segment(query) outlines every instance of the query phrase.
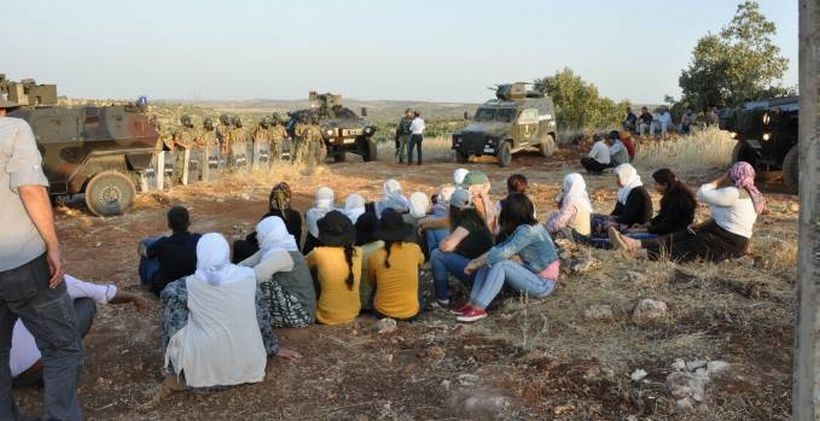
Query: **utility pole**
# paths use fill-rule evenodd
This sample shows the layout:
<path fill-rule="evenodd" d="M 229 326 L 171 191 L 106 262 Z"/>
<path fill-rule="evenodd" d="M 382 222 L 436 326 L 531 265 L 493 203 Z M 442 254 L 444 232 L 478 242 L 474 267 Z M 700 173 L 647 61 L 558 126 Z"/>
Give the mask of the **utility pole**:
<path fill-rule="evenodd" d="M 801 421 L 820 421 L 820 335 L 818 331 L 820 326 L 820 302 L 818 294 L 820 290 L 820 186 L 820 147 L 817 142 L 820 125 L 818 117 L 818 90 L 820 86 L 819 70 L 820 36 L 820 0 L 799 0 L 799 84 L 800 96 L 798 156 L 799 164 L 799 198 L 800 202 L 797 301 L 798 305 L 796 318 L 792 405 L 793 419 Z"/>

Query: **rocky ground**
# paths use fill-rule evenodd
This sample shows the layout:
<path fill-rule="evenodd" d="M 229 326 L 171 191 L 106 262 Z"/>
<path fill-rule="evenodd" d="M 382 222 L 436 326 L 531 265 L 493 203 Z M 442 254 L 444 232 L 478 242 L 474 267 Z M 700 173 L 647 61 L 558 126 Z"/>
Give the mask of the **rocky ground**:
<path fill-rule="evenodd" d="M 615 252 L 592 250 L 561 241 L 562 278 L 555 294 L 541 301 L 509 296 L 490 309 L 490 318 L 473 325 L 461 325 L 442 310 L 425 312 L 418 322 L 390 325 L 364 315 L 351 325 L 280 331 L 281 343 L 305 355 L 299 363 L 271 361 L 266 382 L 210 392 L 188 391 L 160 400 L 156 397 L 163 359 L 159 344 L 159 303 L 155 298 L 143 313 L 129 305 L 102 307 L 86 341 L 87 357 L 80 395 L 87 419 L 619 419 L 764 420 L 789 418 L 796 265 L 796 237 L 797 197 L 763 186 L 768 195 L 770 212 L 759 221 L 750 257 L 718 264 L 633 261 Z M 57 223 L 70 273 L 87 280 L 114 283 L 125 290 L 143 292 L 138 288 L 136 244 L 142 237 L 164 231 L 164 211 L 172 203 L 190 207 L 195 232 L 218 231 L 229 237 L 243 236 L 266 210 L 268 188 L 283 178 L 292 184 L 296 209 L 307 209 L 318 186 L 334 187 L 339 202 L 352 191 L 376 199 L 387 176 L 399 179 L 408 193 L 416 190 L 431 193 L 436 185 L 449 181 L 456 165 L 441 151 L 420 168 L 380 161 L 365 163 L 351 156 L 348 163 L 306 170 L 278 169 L 273 174 L 235 177 L 216 185 L 196 185 L 141 196 L 133 211 L 123 217 L 95 218 L 79 207 L 58 207 Z M 506 177 L 517 171 L 529 177 L 539 216 L 548 213 L 564 173 L 578 170 L 577 153 L 564 151 L 547 161 L 534 155 L 517 156 L 509 168 L 501 169 L 490 163 L 471 163 L 468 168 L 486 170 L 494 184 L 492 192 L 502 195 Z M 616 199 L 612 176 L 587 177 L 595 208 L 608 213 Z M 24 412 L 35 414 L 41 409 L 41 390 L 16 390 Z M 715 175 L 718 170 L 685 175 L 692 186 Z M 648 185 L 651 169 L 639 168 Z"/>

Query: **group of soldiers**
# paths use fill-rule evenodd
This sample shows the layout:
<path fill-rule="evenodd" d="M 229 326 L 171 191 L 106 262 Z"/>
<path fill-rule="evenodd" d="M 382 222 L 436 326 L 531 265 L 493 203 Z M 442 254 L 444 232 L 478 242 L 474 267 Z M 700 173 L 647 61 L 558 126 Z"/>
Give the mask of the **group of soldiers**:
<path fill-rule="evenodd" d="M 217 123 L 210 117 L 204 119 L 201 127 L 197 129 L 190 114 L 181 116 L 178 126 L 162 131 L 156 146 L 156 169 L 163 168 L 163 178 L 173 183 L 187 184 L 194 181 L 215 179 L 222 171 L 246 171 L 252 169 L 264 169 L 286 161 L 310 166 L 322 163 L 326 156 L 325 147 L 318 120 L 307 115 L 300 116 L 293 128 L 292 138 L 286 129 L 284 119 L 275 113 L 261 119 L 256 126 L 249 130 L 245 128 L 240 116 L 222 114 Z"/>

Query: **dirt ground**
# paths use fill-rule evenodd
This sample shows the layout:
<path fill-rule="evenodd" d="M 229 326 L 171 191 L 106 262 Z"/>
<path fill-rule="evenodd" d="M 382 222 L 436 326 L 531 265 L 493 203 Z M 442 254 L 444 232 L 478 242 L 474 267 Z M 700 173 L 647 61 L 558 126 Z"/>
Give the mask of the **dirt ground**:
<path fill-rule="evenodd" d="M 758 221 L 751 259 L 713 264 L 696 263 L 684 265 L 629 260 L 615 252 L 568 247 L 562 256 L 563 273 L 557 293 L 539 302 L 510 295 L 490 310 L 490 318 L 473 325 L 460 325 L 442 310 L 425 312 L 419 321 L 399 324 L 396 333 L 378 334 L 374 329 L 375 319 L 364 315 L 351 325 L 278 331 L 281 343 L 305 355 L 301 362 L 270 361 L 266 382 L 210 392 L 186 391 L 162 400 L 156 399 L 163 358 L 159 343 L 159 301 L 151 297 L 151 307 L 142 313 L 130 305 L 102 307 L 85 342 L 87 353 L 80 397 L 87 419 L 541 419 L 686 419 L 740 420 L 789 418 L 796 264 L 796 198 L 771 187 L 768 194 L 770 213 Z M 222 232 L 230 239 L 244 235 L 265 211 L 269 187 L 285 178 L 296 193 L 294 207 L 304 212 L 318 186 L 332 186 L 338 202 L 353 191 L 375 200 L 386 177 L 399 178 L 406 193 L 418 190 L 431 194 L 436 186 L 449 181 L 456 164 L 442 158 L 411 167 L 382 161 L 366 163 L 351 155 L 348 162 L 300 172 L 285 168 L 268 175 L 236 177 L 218 184 L 180 187 L 164 193 L 142 194 L 131 214 L 110 218 L 94 218 L 80 207 L 58 207 L 57 223 L 70 273 L 84 280 L 113 283 L 126 290 L 149 295 L 138 287 L 136 246 L 140 238 L 164 232 L 164 212 L 170 204 L 183 204 L 191 209 L 194 232 Z M 487 171 L 500 198 L 506 177 L 517 171 L 529 177 L 539 216 L 544 216 L 551 208 L 563 174 L 579 170 L 577 152 L 562 152 L 549 160 L 530 155 L 516 156 L 509 168 L 501 169 L 490 163 L 470 163 L 467 168 Z M 691 409 L 679 409 L 663 382 L 677 359 L 727 360 L 732 368 L 708 384 L 706 398 Z M 615 192 L 612 176 L 586 177 L 596 210 L 607 212 L 614 206 Z M 634 323 L 631 310 L 641 298 L 661 299 L 669 305 L 669 314 L 650 323 Z M 24 413 L 37 414 L 41 407 L 41 390 L 27 389 L 15 391 Z M 602 319 L 585 317 L 585 309 L 602 304 L 610 305 L 613 314 Z M 692 186 L 716 174 L 686 174 Z M 630 374 L 640 368 L 649 374 L 642 381 L 631 381 Z M 646 184 L 651 185 L 647 169 L 640 169 Z M 432 289 L 428 274 L 424 289 Z"/>

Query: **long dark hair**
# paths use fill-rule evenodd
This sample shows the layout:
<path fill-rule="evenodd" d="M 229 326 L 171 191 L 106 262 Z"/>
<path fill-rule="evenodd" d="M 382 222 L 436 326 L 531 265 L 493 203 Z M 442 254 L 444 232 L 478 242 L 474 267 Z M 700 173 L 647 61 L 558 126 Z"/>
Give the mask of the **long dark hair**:
<path fill-rule="evenodd" d="M 518 192 L 521 193 L 526 193 L 528 186 L 528 181 L 524 175 L 516 173 L 507 178 L 507 187 L 508 193 Z"/>
<path fill-rule="evenodd" d="M 384 248 L 386 253 L 385 255 L 384 264 L 387 269 L 391 268 L 391 266 L 389 262 L 389 259 L 391 254 L 391 250 L 393 242 L 385 240 L 384 243 L 385 243 Z"/>
<path fill-rule="evenodd" d="M 345 258 L 349 268 L 349 272 L 345 282 L 348 290 L 352 290 L 354 286 L 353 261 L 353 257 L 356 253 L 355 249 L 353 245 L 344 245 L 344 252 Z"/>
<path fill-rule="evenodd" d="M 679 180 L 674 172 L 667 168 L 663 168 L 653 172 L 652 177 L 656 183 L 667 185 L 667 187 L 663 197 L 666 197 L 675 191 L 673 190 L 678 190 L 684 193 L 693 207 L 697 208 L 697 202 L 694 194 L 690 188 L 686 184 Z"/>
<path fill-rule="evenodd" d="M 480 215 L 476 209 L 472 207 L 464 208 L 463 209 L 453 206 L 449 206 L 449 224 L 450 232 L 454 231 L 461 222 L 465 220 L 479 221 L 482 226 L 487 227 L 486 220 Z"/>
<path fill-rule="evenodd" d="M 534 216 L 534 206 L 531 200 L 523 193 L 511 193 L 502 201 L 501 212 L 499 217 L 499 221 L 502 232 L 508 235 L 512 233 L 519 225 L 537 225 L 538 223 Z"/>
<path fill-rule="evenodd" d="M 269 197 L 269 215 L 273 215 L 280 216 L 283 220 L 287 220 L 285 215 L 285 211 L 290 208 L 290 204 L 292 193 L 289 185 L 285 182 L 280 182 L 272 188 Z"/>

